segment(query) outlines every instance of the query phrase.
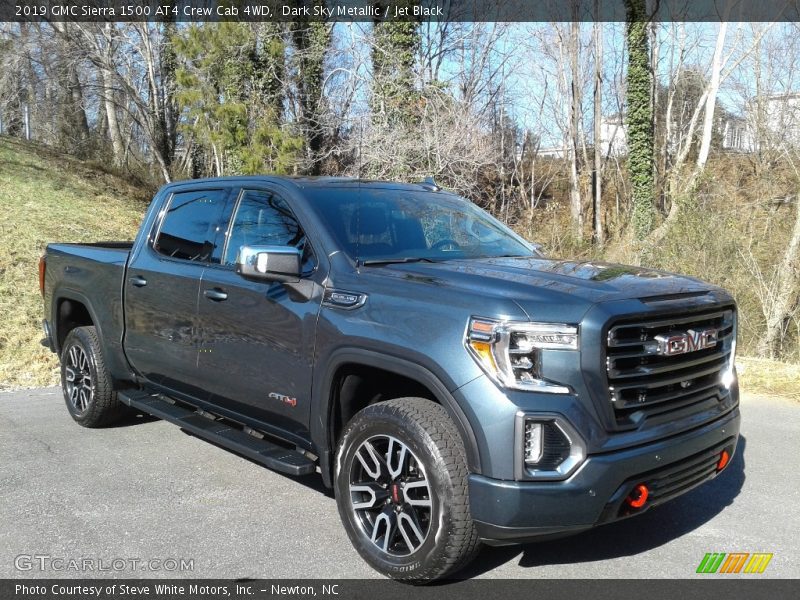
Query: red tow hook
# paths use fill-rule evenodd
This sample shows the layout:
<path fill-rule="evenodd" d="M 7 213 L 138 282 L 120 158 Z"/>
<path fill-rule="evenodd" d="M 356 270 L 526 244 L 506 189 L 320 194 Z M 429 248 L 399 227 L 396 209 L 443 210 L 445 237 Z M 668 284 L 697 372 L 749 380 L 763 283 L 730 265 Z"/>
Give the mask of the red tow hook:
<path fill-rule="evenodd" d="M 643 483 L 635 486 L 626 499 L 626 503 L 632 508 L 637 509 L 642 508 L 647 502 L 649 495 L 649 488 Z"/>
<path fill-rule="evenodd" d="M 723 470 L 728 464 L 730 460 L 730 455 L 727 450 L 723 450 L 720 455 L 718 460 L 716 469 L 718 472 Z"/>

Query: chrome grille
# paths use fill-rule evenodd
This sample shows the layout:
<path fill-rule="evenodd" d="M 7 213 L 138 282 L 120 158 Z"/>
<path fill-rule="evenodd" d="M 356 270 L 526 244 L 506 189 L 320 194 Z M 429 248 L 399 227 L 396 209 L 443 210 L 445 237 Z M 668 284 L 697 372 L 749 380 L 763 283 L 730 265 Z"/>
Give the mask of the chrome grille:
<path fill-rule="evenodd" d="M 675 417 L 679 411 L 682 416 L 713 407 L 727 392 L 722 385 L 721 376 L 728 366 L 735 341 L 735 311 L 731 308 L 687 316 L 667 316 L 643 320 L 615 322 L 607 332 L 606 361 L 609 394 L 618 427 L 640 427 L 646 420 L 658 422 Z M 709 330 L 717 330 L 716 342 L 713 346 L 671 355 L 664 354 L 664 339 Z"/>

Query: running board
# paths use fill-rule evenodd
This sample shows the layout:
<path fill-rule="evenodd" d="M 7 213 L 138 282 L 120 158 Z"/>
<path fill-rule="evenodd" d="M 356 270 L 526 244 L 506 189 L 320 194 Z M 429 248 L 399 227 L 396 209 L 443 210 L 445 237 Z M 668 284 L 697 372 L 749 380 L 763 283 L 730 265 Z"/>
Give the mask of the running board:
<path fill-rule="evenodd" d="M 153 416 L 175 424 L 193 434 L 245 456 L 273 470 L 290 475 L 298 476 L 316 473 L 316 464 L 303 454 L 294 450 L 288 449 L 250 434 L 221 420 L 215 420 L 206 413 L 197 412 L 168 401 L 163 396 L 150 394 L 140 391 L 127 391 L 118 391 L 118 397 L 123 403 Z"/>

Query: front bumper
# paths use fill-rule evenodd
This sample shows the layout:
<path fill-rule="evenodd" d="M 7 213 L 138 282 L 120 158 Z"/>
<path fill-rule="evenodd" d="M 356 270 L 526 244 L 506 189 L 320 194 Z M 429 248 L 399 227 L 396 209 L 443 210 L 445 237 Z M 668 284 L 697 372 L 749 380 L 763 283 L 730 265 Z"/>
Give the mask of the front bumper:
<path fill-rule="evenodd" d="M 514 543 L 531 539 L 569 534 L 644 512 L 649 508 L 676 497 L 719 474 L 714 466 L 721 451 L 726 450 L 733 456 L 738 438 L 740 417 L 738 407 L 720 419 L 690 431 L 652 443 L 618 451 L 590 455 L 578 470 L 567 480 L 558 482 L 503 481 L 475 474 L 470 475 L 469 484 L 471 511 L 481 538 L 490 543 Z M 625 499 L 637 483 L 647 483 L 656 493 L 642 508 L 635 510 L 628 509 Z"/>

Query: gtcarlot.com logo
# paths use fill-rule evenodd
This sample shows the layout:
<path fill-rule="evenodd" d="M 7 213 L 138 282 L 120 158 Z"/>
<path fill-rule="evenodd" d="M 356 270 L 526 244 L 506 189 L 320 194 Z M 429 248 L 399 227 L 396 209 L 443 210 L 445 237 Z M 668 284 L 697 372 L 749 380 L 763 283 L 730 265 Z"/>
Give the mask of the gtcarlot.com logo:
<path fill-rule="evenodd" d="M 740 573 L 751 574 L 760 574 L 764 572 L 773 556 L 773 553 L 746 553 L 737 552 L 733 553 L 706 553 L 704 557 L 697 568 L 696 572 L 704 574 L 736 574 Z"/>
<path fill-rule="evenodd" d="M 194 559 L 180 558 L 158 558 L 114 557 L 110 558 L 88 557 L 62 557 L 45 554 L 22 554 L 15 557 L 14 565 L 17 570 L 24 571 L 89 572 L 156 572 L 160 571 L 179 572 L 190 572 L 194 570 Z"/>

